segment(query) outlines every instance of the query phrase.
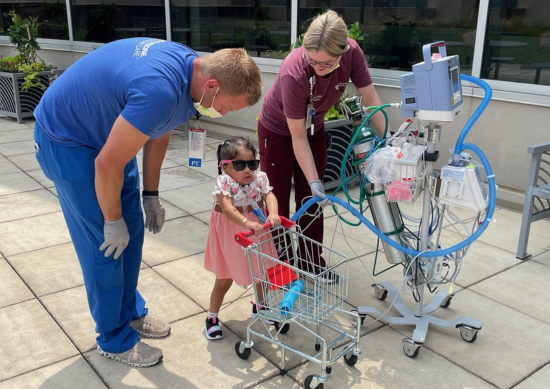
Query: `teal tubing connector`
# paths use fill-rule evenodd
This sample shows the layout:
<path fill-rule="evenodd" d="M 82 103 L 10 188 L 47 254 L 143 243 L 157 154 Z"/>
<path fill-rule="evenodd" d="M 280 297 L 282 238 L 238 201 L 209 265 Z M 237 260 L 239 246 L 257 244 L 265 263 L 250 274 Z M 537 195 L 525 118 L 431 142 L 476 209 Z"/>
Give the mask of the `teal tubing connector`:
<path fill-rule="evenodd" d="M 463 149 L 463 143 L 468 133 L 473 125 L 486 108 L 490 101 L 492 96 L 492 90 L 488 84 L 482 80 L 465 74 L 461 74 L 461 80 L 473 83 L 479 86 L 484 90 L 485 94 L 482 102 L 468 121 L 462 130 L 458 138 L 455 146 L 454 153 L 452 158 L 453 164 L 455 167 L 460 159 L 461 152 Z"/>

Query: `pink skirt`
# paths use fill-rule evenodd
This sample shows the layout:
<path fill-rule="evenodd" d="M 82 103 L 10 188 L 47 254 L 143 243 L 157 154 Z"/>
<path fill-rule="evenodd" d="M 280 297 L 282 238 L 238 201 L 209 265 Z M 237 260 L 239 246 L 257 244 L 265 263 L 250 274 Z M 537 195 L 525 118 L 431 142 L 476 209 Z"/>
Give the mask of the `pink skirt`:
<path fill-rule="evenodd" d="M 233 223 L 221 212 L 211 211 L 210 224 L 206 246 L 204 267 L 215 274 L 217 279 L 231 279 L 239 285 L 246 286 L 252 283 L 251 273 L 247 254 L 235 240 L 235 234 L 248 230 Z M 266 270 L 274 265 L 273 261 L 269 258 L 264 256 L 259 256 L 252 253 L 251 258 L 255 277 L 263 276 Z M 269 242 L 260 245 L 262 254 L 267 255 L 272 258 L 278 259 L 276 248 L 271 238 L 271 233 L 262 235 L 262 242 L 269 240 Z M 254 213 L 249 212 L 244 214 L 245 217 L 254 222 L 260 222 Z M 250 238 L 255 244 L 259 242 L 258 237 L 254 235 Z"/>

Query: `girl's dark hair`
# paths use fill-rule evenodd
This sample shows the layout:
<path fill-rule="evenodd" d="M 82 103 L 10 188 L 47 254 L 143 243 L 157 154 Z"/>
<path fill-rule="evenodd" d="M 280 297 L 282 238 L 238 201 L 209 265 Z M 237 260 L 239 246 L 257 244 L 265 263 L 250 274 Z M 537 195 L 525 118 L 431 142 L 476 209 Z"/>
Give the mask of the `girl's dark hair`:
<path fill-rule="evenodd" d="M 256 159 L 256 150 L 254 146 L 248 138 L 240 137 L 233 137 L 222 142 L 218 147 L 217 152 L 218 170 L 218 174 L 222 175 L 222 170 L 220 164 L 221 160 L 232 160 L 238 155 L 239 151 L 243 149 L 247 149 L 251 151 Z"/>

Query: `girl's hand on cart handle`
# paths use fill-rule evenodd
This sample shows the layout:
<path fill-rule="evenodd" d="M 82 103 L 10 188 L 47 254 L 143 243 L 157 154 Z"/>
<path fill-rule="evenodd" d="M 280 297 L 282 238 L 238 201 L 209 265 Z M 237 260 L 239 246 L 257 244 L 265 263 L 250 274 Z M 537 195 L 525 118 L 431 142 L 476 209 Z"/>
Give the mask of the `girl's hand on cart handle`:
<path fill-rule="evenodd" d="M 263 231 L 265 226 L 268 226 L 265 228 L 269 228 L 271 226 L 270 222 L 263 225 L 259 223 L 248 220 L 248 221 L 245 222 L 244 226 L 249 229 L 251 230 L 252 234 L 248 235 L 249 236 L 255 233 L 256 235 L 260 235 Z"/>
<path fill-rule="evenodd" d="M 271 227 L 274 228 L 276 228 L 280 226 L 281 224 L 281 219 L 278 214 L 269 214 L 269 215 L 267 218 L 267 223 L 271 223 Z"/>
<path fill-rule="evenodd" d="M 255 234 L 255 230 L 252 229 L 245 232 L 242 232 L 235 235 L 235 241 L 243 247 L 247 247 L 253 243 L 247 238 Z M 284 217 L 279 217 L 281 224 L 284 228 L 288 229 L 295 225 L 294 222 Z M 271 228 L 271 222 L 266 223 L 262 226 L 258 223 L 247 221 L 245 223 L 245 227 L 250 228 L 249 223 L 260 225 L 262 228 L 262 230 Z"/>

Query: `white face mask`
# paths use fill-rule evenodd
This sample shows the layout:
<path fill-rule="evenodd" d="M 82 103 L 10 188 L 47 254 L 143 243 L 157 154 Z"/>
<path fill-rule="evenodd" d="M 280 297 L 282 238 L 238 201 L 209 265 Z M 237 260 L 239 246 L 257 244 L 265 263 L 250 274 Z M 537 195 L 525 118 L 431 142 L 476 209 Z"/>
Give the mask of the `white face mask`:
<path fill-rule="evenodd" d="M 217 94 L 219 90 L 219 87 L 216 91 L 216 92 L 212 101 L 211 107 L 207 108 L 201 105 L 201 103 L 206 91 L 204 91 L 199 102 L 195 102 L 194 105 L 195 109 L 202 115 L 207 116 L 213 118 L 218 118 L 223 116 L 214 108 L 214 102 Z"/>

